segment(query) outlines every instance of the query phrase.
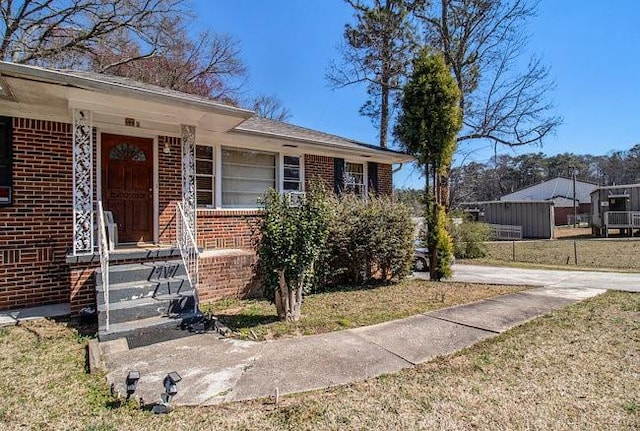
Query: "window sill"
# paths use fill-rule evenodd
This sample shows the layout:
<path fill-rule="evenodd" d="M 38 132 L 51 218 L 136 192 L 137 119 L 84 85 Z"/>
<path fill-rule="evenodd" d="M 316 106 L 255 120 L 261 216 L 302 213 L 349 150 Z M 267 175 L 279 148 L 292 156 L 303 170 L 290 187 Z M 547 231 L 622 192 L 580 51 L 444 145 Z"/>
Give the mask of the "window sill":
<path fill-rule="evenodd" d="M 202 215 L 223 216 L 242 216 L 246 215 L 251 216 L 256 216 L 262 214 L 263 210 L 258 208 L 253 209 L 251 208 L 240 208 L 236 209 L 224 208 L 197 208 L 198 215 Z"/>
<path fill-rule="evenodd" d="M 206 250 L 200 253 L 200 258 L 212 258 L 221 257 L 244 256 L 250 256 L 255 255 L 255 252 L 250 250 L 236 249 L 212 249 L 210 250 Z"/>

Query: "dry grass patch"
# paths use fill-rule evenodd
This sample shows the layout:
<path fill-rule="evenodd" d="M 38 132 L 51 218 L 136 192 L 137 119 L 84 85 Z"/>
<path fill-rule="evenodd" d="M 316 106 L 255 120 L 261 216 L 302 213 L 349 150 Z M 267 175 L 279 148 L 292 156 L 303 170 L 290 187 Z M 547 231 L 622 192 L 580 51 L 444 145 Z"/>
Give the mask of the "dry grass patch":
<path fill-rule="evenodd" d="M 275 306 L 266 300 L 225 300 L 203 306 L 204 310 L 215 315 L 240 337 L 264 339 L 286 336 L 315 334 L 375 324 L 438 309 L 471 302 L 490 297 L 522 290 L 524 286 L 505 286 L 458 283 L 439 283 L 416 279 L 409 279 L 396 284 L 364 288 L 355 288 L 310 295 L 304 298 L 301 322 L 291 323 L 278 321 Z"/>
<path fill-rule="evenodd" d="M 631 271 L 640 271 L 640 240 L 630 239 L 613 240 L 609 239 L 584 239 L 575 241 L 579 265 L 575 265 L 574 240 L 515 241 L 515 262 L 513 258 L 513 242 L 492 242 L 487 244 L 487 258 L 464 261 L 469 263 L 510 264 L 526 263 L 565 269 L 611 269 Z"/>
<path fill-rule="evenodd" d="M 46 321 L 0 330 L 0 400 L 0 429 L 85 430 L 146 430 L 169 429 L 208 430 L 366 430 L 408 429 L 443 430 L 640 430 L 640 294 L 611 292 L 553 313 L 463 351 L 405 371 L 340 388 L 285 397 L 277 407 L 267 400 L 204 408 L 179 408 L 170 415 L 158 417 L 130 406 L 121 406 L 110 397 L 103 376 L 89 376 L 84 373 L 85 340 L 64 325 Z"/>
<path fill-rule="evenodd" d="M 554 232 L 554 236 L 556 239 L 569 238 L 593 238 L 592 231 L 591 227 L 575 227 L 577 228 L 569 227 L 555 227 Z"/>

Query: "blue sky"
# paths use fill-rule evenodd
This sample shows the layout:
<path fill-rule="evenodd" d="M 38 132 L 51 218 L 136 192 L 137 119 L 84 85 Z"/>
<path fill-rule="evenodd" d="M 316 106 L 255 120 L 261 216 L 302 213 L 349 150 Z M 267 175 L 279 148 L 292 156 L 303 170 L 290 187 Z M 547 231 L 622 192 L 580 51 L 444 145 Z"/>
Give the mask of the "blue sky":
<path fill-rule="evenodd" d="M 564 118 L 564 124 L 541 147 L 529 146 L 513 150 L 504 147 L 500 152 L 514 154 L 541 151 L 549 155 L 563 152 L 604 154 L 612 150 L 626 150 L 640 141 L 640 2 L 633 0 L 541 0 L 537 16 L 525 30 L 530 34 L 530 52 L 539 55 L 550 68 L 557 87 L 549 97 L 556 106 L 556 113 Z M 242 56 L 250 72 L 247 88 L 249 93 L 272 94 L 280 98 L 292 113 L 292 123 L 375 144 L 377 140 L 377 134 L 369 119 L 359 116 L 358 110 L 365 99 L 365 89 L 357 87 L 335 90 L 328 88 L 324 75 L 331 60 L 339 58 L 338 49 L 345 23 L 352 21 L 352 12 L 347 4 L 340 0 L 193 0 L 199 24 L 235 37 L 241 42 Z M 416 171 L 407 166 L 394 176 L 395 187 L 421 187 L 422 181 Z M 493 154 L 479 141 L 473 158 L 485 162 Z"/>

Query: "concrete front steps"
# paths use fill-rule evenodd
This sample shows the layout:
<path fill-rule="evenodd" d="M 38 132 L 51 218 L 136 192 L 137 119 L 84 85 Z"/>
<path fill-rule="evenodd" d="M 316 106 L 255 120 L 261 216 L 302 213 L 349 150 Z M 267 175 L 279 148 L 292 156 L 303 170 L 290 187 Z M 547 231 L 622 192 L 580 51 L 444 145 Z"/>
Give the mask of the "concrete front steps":
<path fill-rule="evenodd" d="M 155 253 L 151 256 L 141 251 L 136 252 L 114 253 L 111 257 L 112 261 L 109 266 L 109 329 L 106 328 L 106 308 L 101 268 L 96 270 L 96 289 L 98 324 L 98 337 L 101 342 L 124 337 L 131 343 L 136 344 L 136 339 L 152 339 L 173 338 L 189 334 L 185 327 L 199 316 L 196 305 L 196 294 L 189 281 L 182 261 L 174 249 L 168 249 L 163 253 Z"/>

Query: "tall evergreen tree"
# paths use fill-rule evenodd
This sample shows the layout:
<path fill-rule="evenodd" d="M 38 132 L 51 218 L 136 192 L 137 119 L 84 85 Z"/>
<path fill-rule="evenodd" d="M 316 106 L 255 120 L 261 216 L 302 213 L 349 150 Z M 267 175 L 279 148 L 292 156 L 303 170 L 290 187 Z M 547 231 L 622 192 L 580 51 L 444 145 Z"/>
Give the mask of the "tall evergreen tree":
<path fill-rule="evenodd" d="M 424 168 L 425 178 L 425 199 L 426 207 L 425 216 L 428 228 L 427 245 L 430 251 L 430 279 L 438 280 L 450 274 L 451 240 L 446 231 L 443 196 L 439 189 L 441 174 L 449 170 L 456 147 L 456 137 L 462 125 L 462 114 L 459 104 L 460 92 L 441 54 L 431 54 L 427 48 L 423 48 L 413 61 L 413 72 L 403 91 L 401 102 L 401 112 L 394 130 L 395 136 L 407 152 L 415 157 L 419 165 Z"/>

